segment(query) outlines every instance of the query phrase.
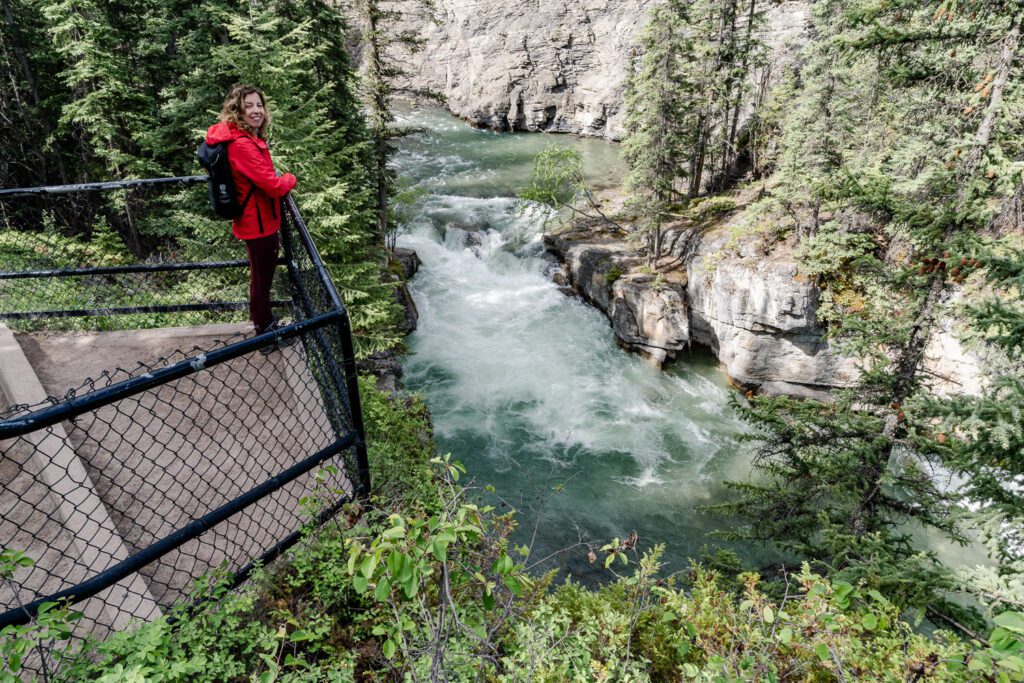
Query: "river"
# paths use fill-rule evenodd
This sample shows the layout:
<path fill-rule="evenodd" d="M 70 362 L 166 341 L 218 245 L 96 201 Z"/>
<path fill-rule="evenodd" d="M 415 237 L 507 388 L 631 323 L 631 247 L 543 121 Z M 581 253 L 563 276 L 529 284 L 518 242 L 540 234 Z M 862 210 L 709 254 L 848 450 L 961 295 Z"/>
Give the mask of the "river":
<path fill-rule="evenodd" d="M 665 372 L 618 348 L 605 316 L 579 300 L 562 294 L 545 273 L 551 266 L 540 241 L 549 212 L 540 207 L 523 207 L 513 196 L 527 182 L 533 156 L 549 144 L 571 145 L 581 152 L 590 180 L 597 186 L 617 183 L 625 172 L 615 144 L 597 140 L 538 134 L 502 134 L 472 128 L 438 110 L 405 111 L 401 122 L 428 130 L 403 141 L 396 162 L 400 175 L 410 177 L 429 193 L 398 242 L 417 251 L 424 265 L 411 284 L 420 315 L 418 330 L 410 336 L 404 381 L 408 389 L 423 394 L 432 414 L 437 445 L 467 466 L 471 478 L 495 488 L 488 502 L 516 507 L 521 525 L 513 540 L 533 544 L 532 561 L 586 540 L 601 543 L 637 532 L 641 549 L 664 543 L 666 571 L 683 570 L 708 547 L 725 545 L 756 564 L 772 558 L 763 547 L 718 543 L 707 534 L 729 521 L 697 509 L 724 499 L 723 480 L 749 478 L 749 453 L 737 438 L 744 428 L 729 406 L 727 379 L 707 352 L 685 354 Z M 588 564 L 586 548 L 577 547 L 555 558 L 558 567 L 587 582 L 601 579 L 602 569 Z M 445 229 L 453 225 L 471 225 L 482 229 L 482 243 L 474 251 Z"/>

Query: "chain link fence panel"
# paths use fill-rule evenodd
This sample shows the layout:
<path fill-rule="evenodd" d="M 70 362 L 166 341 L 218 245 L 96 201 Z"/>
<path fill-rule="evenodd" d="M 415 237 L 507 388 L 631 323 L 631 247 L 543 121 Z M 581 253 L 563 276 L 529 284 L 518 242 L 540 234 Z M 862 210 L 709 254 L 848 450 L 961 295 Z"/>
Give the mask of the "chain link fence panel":
<path fill-rule="evenodd" d="M 103 634 L 155 616 L 188 597 L 190 585 L 217 569 L 244 580 L 254 563 L 270 560 L 297 540 L 303 525 L 324 519 L 346 502 L 370 491 L 350 327 L 346 313 L 292 197 L 283 202 L 282 254 L 274 284 L 275 315 L 291 318 L 288 325 L 254 338 L 242 325 L 224 337 L 86 379 L 62 394 L 20 403 L 9 399 L 0 406 L 0 535 L 4 548 L 22 550 L 34 561 L 0 586 L 0 626 L 28 623 L 43 601 L 66 598 L 83 614 L 75 636 Z M 194 177 L 0 192 L 0 321 L 23 335 L 37 330 L 109 330 L 241 322 L 247 318 L 248 266 L 236 241 L 224 237 L 226 222 L 205 218 L 205 177 Z"/>

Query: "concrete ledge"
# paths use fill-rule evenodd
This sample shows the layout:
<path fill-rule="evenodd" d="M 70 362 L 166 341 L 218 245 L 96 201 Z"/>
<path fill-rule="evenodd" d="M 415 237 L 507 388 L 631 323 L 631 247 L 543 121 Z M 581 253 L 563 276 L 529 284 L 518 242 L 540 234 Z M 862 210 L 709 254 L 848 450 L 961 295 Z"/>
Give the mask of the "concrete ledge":
<path fill-rule="evenodd" d="M 0 459 L 0 536 L 6 544 L 27 550 L 33 543 L 46 554 L 40 563 L 53 573 L 52 579 L 24 572 L 24 585 L 43 595 L 83 580 L 87 575 L 74 532 L 83 528 L 75 513 L 103 529 L 116 543 L 118 559 L 127 556 L 278 473 L 279 468 L 330 444 L 335 438 L 324 397 L 306 361 L 303 344 L 299 343 L 269 355 L 250 354 L 96 410 L 42 434 L 47 443 L 35 444 L 21 437 Z M 0 410 L 11 403 L 34 405 L 73 390 L 80 395 L 177 360 L 193 352 L 251 335 L 251 324 L 242 323 L 114 332 L 4 333 L 0 347 Z M 141 569 L 130 586 L 123 582 L 83 604 L 94 635 L 101 638 L 131 618 L 178 600 L 201 573 L 225 560 L 250 559 L 304 522 L 302 499 L 319 486 L 314 472 L 281 489 L 236 519 L 243 533 L 223 533 L 178 549 Z M 112 618 L 130 594 L 138 594 L 138 582 L 149 588 L 144 601 L 121 619 Z M 118 560 L 106 552 L 88 566 L 105 567 Z M 352 488 L 343 474 L 326 483 L 330 487 Z M 0 583 L 0 604 L 11 604 L 11 597 Z M 77 490 L 87 481 L 89 497 L 79 500 Z M 55 502 L 69 504 L 72 510 L 53 512 Z M 60 479 L 68 460 L 78 469 Z M 50 462 L 53 472 L 45 477 L 40 468 Z M 3 382 L 13 387 L 8 398 Z"/>
<path fill-rule="evenodd" d="M 51 396 L 62 397 L 70 389 L 77 388 L 87 378 L 98 378 L 105 372 L 114 371 L 119 366 L 130 373 L 138 370 L 140 363 L 150 365 L 180 349 L 188 352 L 193 346 L 206 349 L 216 340 L 227 340 L 238 335 L 251 334 L 252 328 L 247 322 L 200 326 L 119 331 L 87 332 L 18 333 L 16 339 L 46 392 Z"/>
<path fill-rule="evenodd" d="M 5 490 L 19 478 L 24 480 L 19 487 L 26 488 L 44 483 L 49 489 L 48 494 L 39 497 L 49 503 L 50 510 L 33 509 L 29 514 L 59 519 L 77 551 L 75 573 L 64 579 L 72 585 L 127 558 L 129 553 L 83 464 L 73 449 L 63 426 L 58 424 L 46 430 L 40 430 L 15 439 L 0 441 L 0 453 L 6 465 L 16 465 L 3 468 L 11 474 L 0 480 Z M 46 400 L 47 394 L 14 336 L 6 326 L 0 324 L 0 395 L 4 407 L 19 404 L 36 405 Z M 124 628 L 133 618 L 152 619 L 160 615 L 161 611 L 142 578 L 136 573 L 111 589 L 123 591 L 124 596 L 119 610 L 105 604 L 101 609 L 103 623 L 113 629 Z M 36 560 L 46 554 L 47 547 L 20 548 Z M 17 530 L 4 528 L 4 543 L 16 538 Z M 5 528 L 11 524 L 5 514 L 0 523 Z M 45 585 L 39 589 L 49 594 L 54 588 Z"/>

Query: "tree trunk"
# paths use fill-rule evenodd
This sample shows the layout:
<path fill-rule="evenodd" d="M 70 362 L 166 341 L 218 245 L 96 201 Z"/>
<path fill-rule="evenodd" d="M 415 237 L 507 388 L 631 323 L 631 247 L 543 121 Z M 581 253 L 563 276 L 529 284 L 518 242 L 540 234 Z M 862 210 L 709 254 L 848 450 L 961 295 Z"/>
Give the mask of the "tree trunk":
<path fill-rule="evenodd" d="M 722 99 L 721 143 L 721 156 L 717 179 L 711 178 L 720 192 L 725 189 L 729 164 L 732 157 L 729 138 L 730 116 L 732 109 L 733 90 L 737 80 L 736 75 L 732 71 L 731 67 L 735 62 L 738 47 L 736 37 L 737 31 L 736 27 L 737 11 L 736 0 L 726 0 L 723 12 L 727 11 L 728 31 L 724 39 L 727 40 L 728 50 L 722 61 L 730 67 L 728 76 L 725 82 L 725 92 Z M 741 96 L 737 94 L 737 102 Z M 742 83 L 738 89 L 742 90 Z M 723 21 L 727 20 L 724 15 Z"/>
<path fill-rule="evenodd" d="M 738 129 L 738 122 L 742 105 L 744 86 L 747 76 L 749 60 L 749 54 L 752 43 L 752 36 L 756 7 L 756 0 L 750 0 L 747 22 L 747 30 L 742 52 L 741 64 L 739 74 L 739 86 L 736 101 L 733 108 L 729 133 L 727 139 L 727 148 L 732 152 L 731 159 L 722 165 L 729 167 L 735 159 L 736 140 Z"/>
<path fill-rule="evenodd" d="M 895 361 L 893 370 L 895 377 L 891 398 L 894 404 L 902 404 L 913 392 L 931 333 L 935 326 L 938 306 L 945 292 L 945 272 L 942 268 L 931 275 L 926 295 L 922 301 L 908 339 Z M 970 198 L 967 189 L 985 150 L 990 142 L 998 121 L 1003 94 L 1006 87 L 1020 41 L 1019 17 L 1015 17 L 1001 47 L 998 64 L 986 112 L 976 132 L 974 148 L 966 155 L 962 163 L 960 188 L 957 193 L 955 207 L 958 213 L 962 212 Z M 893 453 L 894 446 L 890 445 L 887 450 L 878 453 L 872 461 L 863 463 L 864 480 L 873 484 L 865 490 L 853 515 L 853 530 L 858 537 L 867 531 L 867 521 L 875 515 L 875 500 L 881 489 L 881 480 Z M 905 426 L 899 417 L 899 409 L 894 409 L 885 417 L 883 434 L 889 444 L 893 444 L 905 432 Z M 951 223 L 945 230 L 943 242 L 948 241 L 957 229 L 957 224 Z"/>
<path fill-rule="evenodd" d="M 707 124 L 709 118 L 705 112 L 699 117 L 698 136 L 696 150 L 691 162 L 691 174 L 688 196 L 691 199 L 696 198 L 699 194 L 704 166 L 708 135 Z"/>
<path fill-rule="evenodd" d="M 388 231 L 388 184 L 387 180 L 388 142 L 388 125 L 390 118 L 387 84 L 384 71 L 382 54 L 383 50 L 379 23 L 380 13 L 376 0 L 365 0 L 365 7 L 368 24 L 367 38 L 368 58 L 368 70 L 370 86 L 370 104 L 372 109 L 377 199 L 377 227 L 382 245 L 386 243 Z"/>

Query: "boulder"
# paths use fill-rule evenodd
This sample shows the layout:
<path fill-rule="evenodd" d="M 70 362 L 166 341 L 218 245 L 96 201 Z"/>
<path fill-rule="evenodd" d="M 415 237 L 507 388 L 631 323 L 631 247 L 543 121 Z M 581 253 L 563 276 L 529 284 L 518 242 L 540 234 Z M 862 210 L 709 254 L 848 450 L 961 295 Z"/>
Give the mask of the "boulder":
<path fill-rule="evenodd" d="M 479 257 L 481 254 L 481 249 L 483 242 L 483 232 L 479 227 L 465 224 L 447 223 L 444 228 L 444 237 L 445 243 L 448 247 L 458 249 L 468 249 L 475 255 Z"/>
<path fill-rule="evenodd" d="M 396 288 L 393 293 L 394 299 L 403 310 L 403 316 L 398 325 L 398 330 L 403 334 L 408 334 L 416 330 L 418 325 L 418 310 L 411 292 L 406 284 L 403 283 Z"/>
<path fill-rule="evenodd" d="M 362 374 L 371 374 L 377 377 L 377 390 L 395 394 L 401 387 L 400 380 L 403 374 L 403 369 L 395 352 L 391 351 L 376 352 L 357 363 L 357 371 Z"/>
<path fill-rule="evenodd" d="M 407 281 L 412 279 L 418 271 L 421 261 L 414 250 L 406 248 L 396 247 L 392 254 L 392 260 L 399 265 L 403 280 Z"/>
<path fill-rule="evenodd" d="M 612 298 L 608 313 L 616 337 L 625 346 L 640 353 L 659 367 L 669 358 L 674 357 L 676 352 L 688 346 L 690 341 L 685 292 L 681 285 L 658 284 L 650 275 L 643 279 L 628 276 L 617 279 L 611 286 Z"/>

